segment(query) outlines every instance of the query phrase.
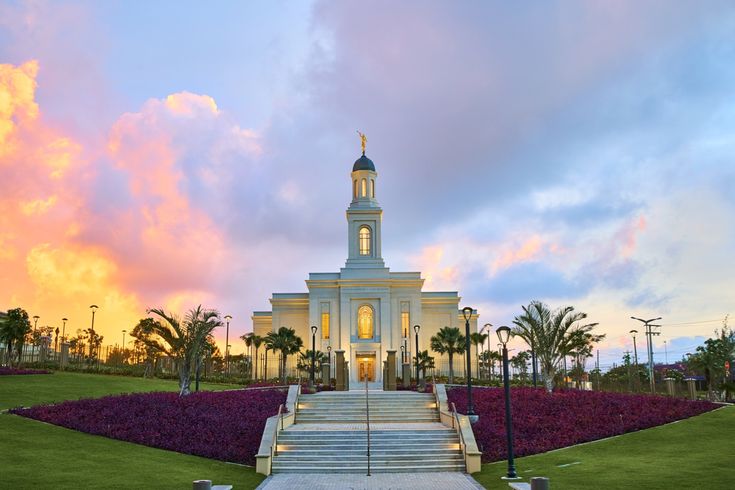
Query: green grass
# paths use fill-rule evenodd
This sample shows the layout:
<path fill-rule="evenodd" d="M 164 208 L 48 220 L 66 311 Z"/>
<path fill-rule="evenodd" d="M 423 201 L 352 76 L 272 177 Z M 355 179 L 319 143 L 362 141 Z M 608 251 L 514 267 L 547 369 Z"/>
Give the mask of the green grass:
<path fill-rule="evenodd" d="M 637 488 L 654 489 L 705 489 L 712 490 L 733 488 L 735 477 L 732 468 L 733 440 L 732 428 L 735 424 L 735 407 L 727 407 L 722 409 L 675 423 L 596 442 L 533 456 L 516 459 L 517 473 L 527 482 L 534 476 L 549 477 L 551 488 L 561 488 L 567 490 L 596 488 L 617 489 Z M 482 472 L 473 476 L 487 488 L 509 488 L 501 478 L 507 471 L 507 461 L 483 465 Z"/>
<path fill-rule="evenodd" d="M 26 407 L 46 403 L 85 398 L 96 398 L 112 394 L 155 391 L 178 391 L 178 382 L 173 380 L 143 379 L 145 378 L 63 372 L 56 372 L 50 375 L 22 375 L 0 376 L 0 410 L 22 406 Z M 213 384 L 203 383 L 199 387 L 204 390 L 219 390 L 236 388 L 241 387 L 236 385 Z"/>
<path fill-rule="evenodd" d="M 2 479 L 1 488 L 12 488 L 97 489 L 101 488 L 134 489 L 152 488 L 159 489 L 174 489 L 191 488 L 192 481 L 199 479 L 210 479 L 216 484 L 232 484 L 234 489 L 252 489 L 258 486 L 264 477 L 250 468 L 138 445 L 74 431 L 9 414 L 0 414 L 0 455 Z"/>
<path fill-rule="evenodd" d="M 101 488 L 135 489 L 146 488 L 191 488 L 191 481 L 198 479 L 210 479 L 216 484 L 228 483 L 239 489 L 251 489 L 257 487 L 264 477 L 255 473 L 253 468 L 143 446 L 87 434 L 8 414 L 0 414 L 0 465 L 2 477 L 0 488 L 52 488 L 56 489 Z M 92 398 L 121 393 L 155 391 L 178 391 L 177 381 L 59 372 L 52 375 L 0 376 L 0 409 L 83 398 Z M 219 390 L 238 387 L 234 385 L 203 384 L 202 389 Z"/>

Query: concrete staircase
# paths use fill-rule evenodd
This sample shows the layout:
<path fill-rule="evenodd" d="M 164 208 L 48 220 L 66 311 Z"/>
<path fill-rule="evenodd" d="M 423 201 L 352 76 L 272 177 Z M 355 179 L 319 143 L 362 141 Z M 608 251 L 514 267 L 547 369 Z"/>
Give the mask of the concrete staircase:
<path fill-rule="evenodd" d="M 296 414 L 296 423 L 278 434 L 277 452 L 272 467 L 273 473 L 364 473 L 367 469 L 367 445 L 365 392 L 322 392 L 314 395 L 301 395 Z M 433 395 L 410 392 L 377 392 L 370 392 L 370 427 L 371 473 L 409 472 L 464 471 L 465 465 L 457 433 L 439 423 L 439 416 Z"/>

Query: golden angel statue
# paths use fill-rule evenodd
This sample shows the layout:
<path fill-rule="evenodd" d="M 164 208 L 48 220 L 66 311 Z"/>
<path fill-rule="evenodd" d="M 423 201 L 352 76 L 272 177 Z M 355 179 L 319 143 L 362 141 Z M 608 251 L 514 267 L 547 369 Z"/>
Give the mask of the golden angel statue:
<path fill-rule="evenodd" d="M 366 135 L 361 132 L 358 129 L 357 133 L 359 134 L 361 141 L 362 154 L 365 155 L 367 139 Z"/>

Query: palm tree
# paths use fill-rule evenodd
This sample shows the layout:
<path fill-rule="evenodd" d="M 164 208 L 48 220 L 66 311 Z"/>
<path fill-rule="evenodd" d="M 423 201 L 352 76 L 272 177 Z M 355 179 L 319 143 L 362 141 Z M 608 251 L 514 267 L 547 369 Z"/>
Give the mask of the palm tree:
<path fill-rule="evenodd" d="M 475 332 L 470 334 L 470 342 L 475 346 L 476 350 L 476 354 L 477 372 L 479 378 L 480 370 L 479 346 L 483 345 L 489 334 L 483 333 Z"/>
<path fill-rule="evenodd" d="M 249 350 L 251 360 L 250 367 L 250 378 L 252 379 L 253 375 L 253 371 L 252 369 L 253 365 L 252 363 L 253 357 L 252 353 L 253 339 L 254 334 L 255 333 L 251 332 L 240 336 L 240 339 L 243 340 L 246 346 Z"/>
<path fill-rule="evenodd" d="M 589 333 L 598 323 L 591 323 L 582 325 L 578 323 L 587 318 L 586 313 L 574 311 L 574 306 L 564 306 L 552 311 L 547 305 L 539 301 L 532 301 L 528 307 L 523 307 L 524 315 L 517 316 L 514 320 L 513 334 L 522 338 L 528 342 L 534 350 L 540 364 L 546 388 L 549 392 L 553 391 L 555 376 L 561 362 L 575 348 L 578 336 Z"/>
<path fill-rule="evenodd" d="M 297 336 L 294 329 L 283 326 L 276 332 L 269 332 L 266 337 L 266 343 L 269 349 L 281 351 L 281 364 L 279 368 L 282 383 L 286 385 L 286 364 L 288 356 L 299 352 L 303 346 L 303 340 Z"/>
<path fill-rule="evenodd" d="M 426 378 L 426 371 L 429 369 L 434 369 L 435 365 L 434 361 L 434 357 L 430 356 L 428 350 L 420 351 L 418 355 L 414 360 L 414 367 L 419 369 L 422 374 L 422 379 L 425 380 Z"/>
<path fill-rule="evenodd" d="M 465 349 L 465 336 L 461 334 L 459 328 L 451 328 L 445 325 L 436 335 L 431 337 L 430 342 L 431 349 L 441 355 L 447 354 L 449 361 L 449 384 L 453 383 L 453 358 L 455 354 L 461 354 Z"/>
<path fill-rule="evenodd" d="M 297 359 L 297 369 L 299 372 L 310 373 L 311 369 L 312 352 L 310 349 L 305 351 L 299 351 L 299 355 Z M 315 353 L 315 362 L 316 378 L 320 377 L 319 373 L 321 372 L 322 365 L 328 362 L 326 353 L 317 350 Z M 326 383 L 329 380 L 323 381 Z"/>
<path fill-rule="evenodd" d="M 513 357 L 510 361 L 512 366 L 516 369 L 520 376 L 522 382 L 526 381 L 528 372 L 527 368 L 527 364 L 531 357 L 529 351 L 521 351 Z"/>
<path fill-rule="evenodd" d="M 191 373 L 194 362 L 198 360 L 204 346 L 214 329 L 223 324 L 216 310 L 203 310 L 201 305 L 190 310 L 182 321 L 178 316 L 168 313 L 161 309 L 152 309 L 147 311 L 158 316 L 163 322 L 158 321 L 149 323 L 145 327 L 145 336 L 138 338 L 143 342 L 159 351 L 163 352 L 177 360 L 179 371 L 180 397 L 190 394 Z"/>
<path fill-rule="evenodd" d="M 21 365 L 22 357 L 23 342 L 27 335 L 31 333 L 31 327 L 29 318 L 27 312 L 21 308 L 17 308 L 6 311 L 7 313 L 0 322 L 0 342 L 6 343 L 7 362 L 12 368 L 13 352 L 15 348 L 18 360 L 17 365 Z"/>

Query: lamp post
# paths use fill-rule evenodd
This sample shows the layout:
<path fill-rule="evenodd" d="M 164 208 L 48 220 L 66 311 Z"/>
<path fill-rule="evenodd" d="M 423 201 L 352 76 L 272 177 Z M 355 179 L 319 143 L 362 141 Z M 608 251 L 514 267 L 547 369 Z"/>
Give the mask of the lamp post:
<path fill-rule="evenodd" d="M 403 338 L 403 344 L 402 348 L 404 352 L 402 360 L 402 363 L 406 363 L 408 354 L 407 345 L 408 338 Z"/>
<path fill-rule="evenodd" d="M 62 331 L 62 335 L 61 340 L 63 344 L 65 341 L 65 328 L 66 322 L 69 320 L 66 318 L 62 318 L 63 324 Z"/>
<path fill-rule="evenodd" d="M 416 345 L 416 351 L 415 355 L 416 365 L 416 380 L 417 388 L 418 390 L 419 380 L 419 365 L 418 361 L 419 347 L 419 339 L 418 337 L 420 329 L 420 325 L 414 325 Z"/>
<path fill-rule="evenodd" d="M 331 385 L 331 349 L 332 351 L 331 345 L 327 345 L 328 359 L 328 379 L 327 381 L 328 385 Z"/>
<path fill-rule="evenodd" d="M 483 327 L 483 331 L 486 327 L 488 330 L 487 342 L 486 353 L 487 351 L 486 357 L 489 355 L 490 349 L 490 337 L 489 333 L 491 328 L 493 325 L 490 323 L 486 323 Z M 486 358 L 485 360 L 485 367 L 488 380 L 489 378 L 490 380 L 490 372 L 488 367 L 489 359 L 490 358 Z"/>
<path fill-rule="evenodd" d="M 127 331 L 124 328 L 122 331 L 122 364 L 126 363 L 125 362 L 126 355 L 125 354 L 125 336 Z"/>
<path fill-rule="evenodd" d="M 471 422 L 473 423 L 477 421 L 479 417 L 474 412 L 472 393 L 471 361 L 470 352 L 470 326 L 469 322 L 474 310 L 470 307 L 463 307 L 462 312 L 465 322 L 465 334 L 466 366 L 467 387 L 468 399 L 468 407 L 467 414 Z"/>
<path fill-rule="evenodd" d="M 96 310 L 100 307 L 94 304 L 89 306 L 92 312 L 91 330 L 90 341 L 90 357 L 92 357 L 94 348 L 95 338 L 94 326 L 95 314 Z"/>
<path fill-rule="evenodd" d="M 400 346 L 401 351 L 401 355 L 402 363 L 403 365 L 405 362 L 405 346 L 403 345 Z"/>
<path fill-rule="evenodd" d="M 36 336 L 37 324 L 39 318 L 40 318 L 37 314 L 32 317 L 34 320 L 34 327 L 32 341 L 32 353 L 31 357 L 32 361 L 31 361 L 32 363 L 35 355 L 35 346 Z"/>
<path fill-rule="evenodd" d="M 514 465 L 513 442 L 512 423 L 510 387 L 507 343 L 510 337 L 511 329 L 506 326 L 501 326 L 496 331 L 502 346 L 503 368 L 505 407 L 505 418 L 508 456 L 508 467 L 507 476 L 502 479 L 518 479 Z"/>
<path fill-rule="evenodd" d="M 225 372 L 228 377 L 230 372 L 229 351 L 229 326 L 232 316 L 228 314 L 224 318 L 226 321 L 226 341 L 225 364 Z"/>
<path fill-rule="evenodd" d="M 312 338 L 312 348 L 311 365 L 310 382 L 310 386 L 314 386 L 315 382 L 315 337 L 317 330 L 317 326 L 311 326 Z"/>
<path fill-rule="evenodd" d="M 630 334 L 631 334 L 633 339 L 634 353 L 634 358 L 636 366 L 638 365 L 637 347 L 636 336 L 638 332 L 637 330 L 633 329 L 634 330 L 630 330 Z"/>

